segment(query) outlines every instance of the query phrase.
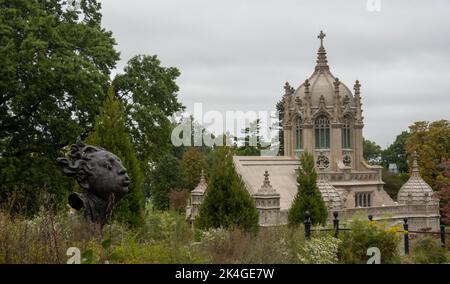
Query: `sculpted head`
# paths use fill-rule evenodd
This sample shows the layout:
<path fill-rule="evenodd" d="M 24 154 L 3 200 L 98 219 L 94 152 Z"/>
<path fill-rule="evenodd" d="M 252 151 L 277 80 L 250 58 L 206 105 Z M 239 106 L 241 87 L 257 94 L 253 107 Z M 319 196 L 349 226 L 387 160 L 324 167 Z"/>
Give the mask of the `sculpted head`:
<path fill-rule="evenodd" d="M 130 179 L 125 168 L 118 157 L 112 153 L 101 148 L 84 144 L 78 137 L 76 144 L 72 145 L 71 150 L 69 155 L 71 159 L 65 158 L 58 158 L 57 161 L 62 167 L 65 174 L 74 177 L 82 188 L 100 198 L 107 201 L 113 193 L 115 202 L 123 197 L 128 191 L 128 186 L 130 183 Z"/>

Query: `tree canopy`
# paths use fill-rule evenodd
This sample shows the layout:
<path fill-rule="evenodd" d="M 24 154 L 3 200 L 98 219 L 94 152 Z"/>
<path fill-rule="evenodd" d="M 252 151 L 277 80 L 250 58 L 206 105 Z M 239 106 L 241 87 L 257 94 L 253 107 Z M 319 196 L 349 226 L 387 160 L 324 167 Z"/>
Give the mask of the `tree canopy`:
<path fill-rule="evenodd" d="M 63 0 L 2 0 L 0 4 L 0 169 L 1 202 L 11 191 L 22 192 L 25 197 L 24 206 L 31 211 L 37 210 L 37 195 L 44 189 L 54 194 L 58 200 L 63 200 L 73 181 L 63 176 L 54 160 L 62 154 L 62 149 L 75 141 L 76 137 L 89 131 L 92 127 L 100 105 L 104 100 L 109 78 L 110 70 L 114 68 L 120 54 L 114 49 L 116 43 L 111 33 L 101 27 L 100 4 L 95 0 L 81 0 L 79 10 L 68 9 Z"/>
<path fill-rule="evenodd" d="M 143 186 L 143 176 L 140 163 L 136 155 L 135 150 L 125 126 L 125 115 L 123 107 L 121 103 L 115 96 L 112 88 L 110 88 L 106 99 L 100 111 L 100 114 L 96 120 L 94 130 L 85 141 L 90 144 L 99 146 L 113 153 L 120 158 L 130 177 L 131 183 L 129 186 L 129 191 L 125 196 L 115 207 L 113 213 L 114 218 L 128 223 L 135 226 L 139 226 L 143 224 L 144 201 Z"/>

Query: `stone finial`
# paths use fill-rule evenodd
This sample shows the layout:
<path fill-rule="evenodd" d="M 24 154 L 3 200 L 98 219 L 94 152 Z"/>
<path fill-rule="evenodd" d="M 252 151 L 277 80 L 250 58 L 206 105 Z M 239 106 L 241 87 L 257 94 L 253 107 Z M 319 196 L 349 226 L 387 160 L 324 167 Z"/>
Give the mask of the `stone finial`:
<path fill-rule="evenodd" d="M 326 34 L 321 31 L 320 30 L 320 34 L 318 35 L 318 39 L 319 37 L 321 43 L 318 51 L 317 64 L 315 68 L 316 71 L 320 70 L 321 71 L 325 70 L 329 70 L 329 68 L 326 53 L 325 49 L 323 45 L 323 39 L 325 38 Z"/>
<path fill-rule="evenodd" d="M 339 87 L 340 83 L 339 78 L 336 77 L 334 82 L 333 83 L 335 90 L 335 92 L 338 92 L 339 91 Z"/>
<path fill-rule="evenodd" d="M 285 94 L 286 96 L 291 95 L 294 93 L 295 90 L 287 81 L 284 86 Z"/>
<path fill-rule="evenodd" d="M 412 154 L 413 162 L 412 168 L 412 172 L 413 176 L 415 174 L 419 174 L 419 169 L 417 159 L 418 159 L 418 155 L 416 151 L 415 150 Z"/>
<path fill-rule="evenodd" d="M 360 85 L 359 80 L 356 80 L 355 84 L 354 85 L 355 95 L 359 95 L 360 94 L 360 90 L 361 84 Z"/>
<path fill-rule="evenodd" d="M 204 174 L 204 170 L 202 169 L 200 177 L 200 180 L 197 186 L 196 187 L 191 193 L 198 194 L 204 194 L 206 192 L 207 186 L 207 185 Z"/>
<path fill-rule="evenodd" d="M 318 38 L 319 38 L 321 42 L 321 46 L 323 46 L 323 40 L 326 36 L 326 34 L 321 30 L 318 36 Z"/>
<path fill-rule="evenodd" d="M 264 177 L 263 185 L 261 187 L 258 191 L 258 193 L 275 193 L 275 189 L 273 189 L 269 179 L 269 175 L 268 170 L 265 170 Z"/>
<path fill-rule="evenodd" d="M 319 99 L 319 107 L 325 107 L 325 99 L 324 95 L 321 95 Z"/>
<path fill-rule="evenodd" d="M 309 88 L 311 84 L 310 84 L 308 79 L 306 79 L 304 83 L 305 89 L 305 93 L 309 93 Z"/>

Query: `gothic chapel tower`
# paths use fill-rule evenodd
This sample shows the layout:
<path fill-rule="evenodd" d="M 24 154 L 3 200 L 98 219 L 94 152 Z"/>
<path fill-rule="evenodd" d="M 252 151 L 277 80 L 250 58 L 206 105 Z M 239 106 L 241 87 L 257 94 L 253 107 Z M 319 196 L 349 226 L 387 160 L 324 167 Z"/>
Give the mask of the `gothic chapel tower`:
<path fill-rule="evenodd" d="M 316 168 L 326 173 L 328 179 L 342 194 L 348 202 L 346 202 L 349 207 L 369 207 L 393 202 L 382 188 L 381 173 L 381 167 L 368 165 L 363 158 L 363 138 L 362 134 L 363 122 L 360 92 L 361 84 L 357 80 L 353 87 L 354 93 L 336 77 L 331 73 L 324 44 L 325 34 L 321 31 L 318 37 L 320 42 L 315 69 L 311 76 L 307 79 L 296 89 L 285 83 L 283 124 L 285 156 L 298 157 L 304 150 L 313 153 L 316 163 Z M 381 189 L 383 194 L 377 194 Z"/>

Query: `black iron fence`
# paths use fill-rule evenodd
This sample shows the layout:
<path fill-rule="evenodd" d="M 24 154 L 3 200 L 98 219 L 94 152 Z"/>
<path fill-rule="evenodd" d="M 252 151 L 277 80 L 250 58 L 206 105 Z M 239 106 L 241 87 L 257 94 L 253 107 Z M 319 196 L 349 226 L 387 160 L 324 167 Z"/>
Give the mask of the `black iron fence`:
<path fill-rule="evenodd" d="M 441 215 L 440 220 L 439 231 L 413 231 L 409 230 L 408 218 L 403 218 L 403 230 L 396 232 L 404 234 L 404 250 L 405 254 L 409 254 L 410 240 L 410 234 L 440 235 L 441 246 L 445 248 L 446 246 L 446 235 L 450 235 L 450 232 L 446 232 L 444 223 L 443 222 L 443 218 Z M 351 231 L 351 228 L 341 228 L 339 219 L 338 212 L 333 212 L 333 228 L 312 228 L 312 223 L 310 214 L 307 210 L 305 213 L 304 229 L 305 227 L 305 237 L 310 240 L 311 236 L 311 232 L 334 232 L 334 237 L 338 238 L 340 231 Z M 373 222 L 373 216 L 368 214 L 368 220 Z"/>

